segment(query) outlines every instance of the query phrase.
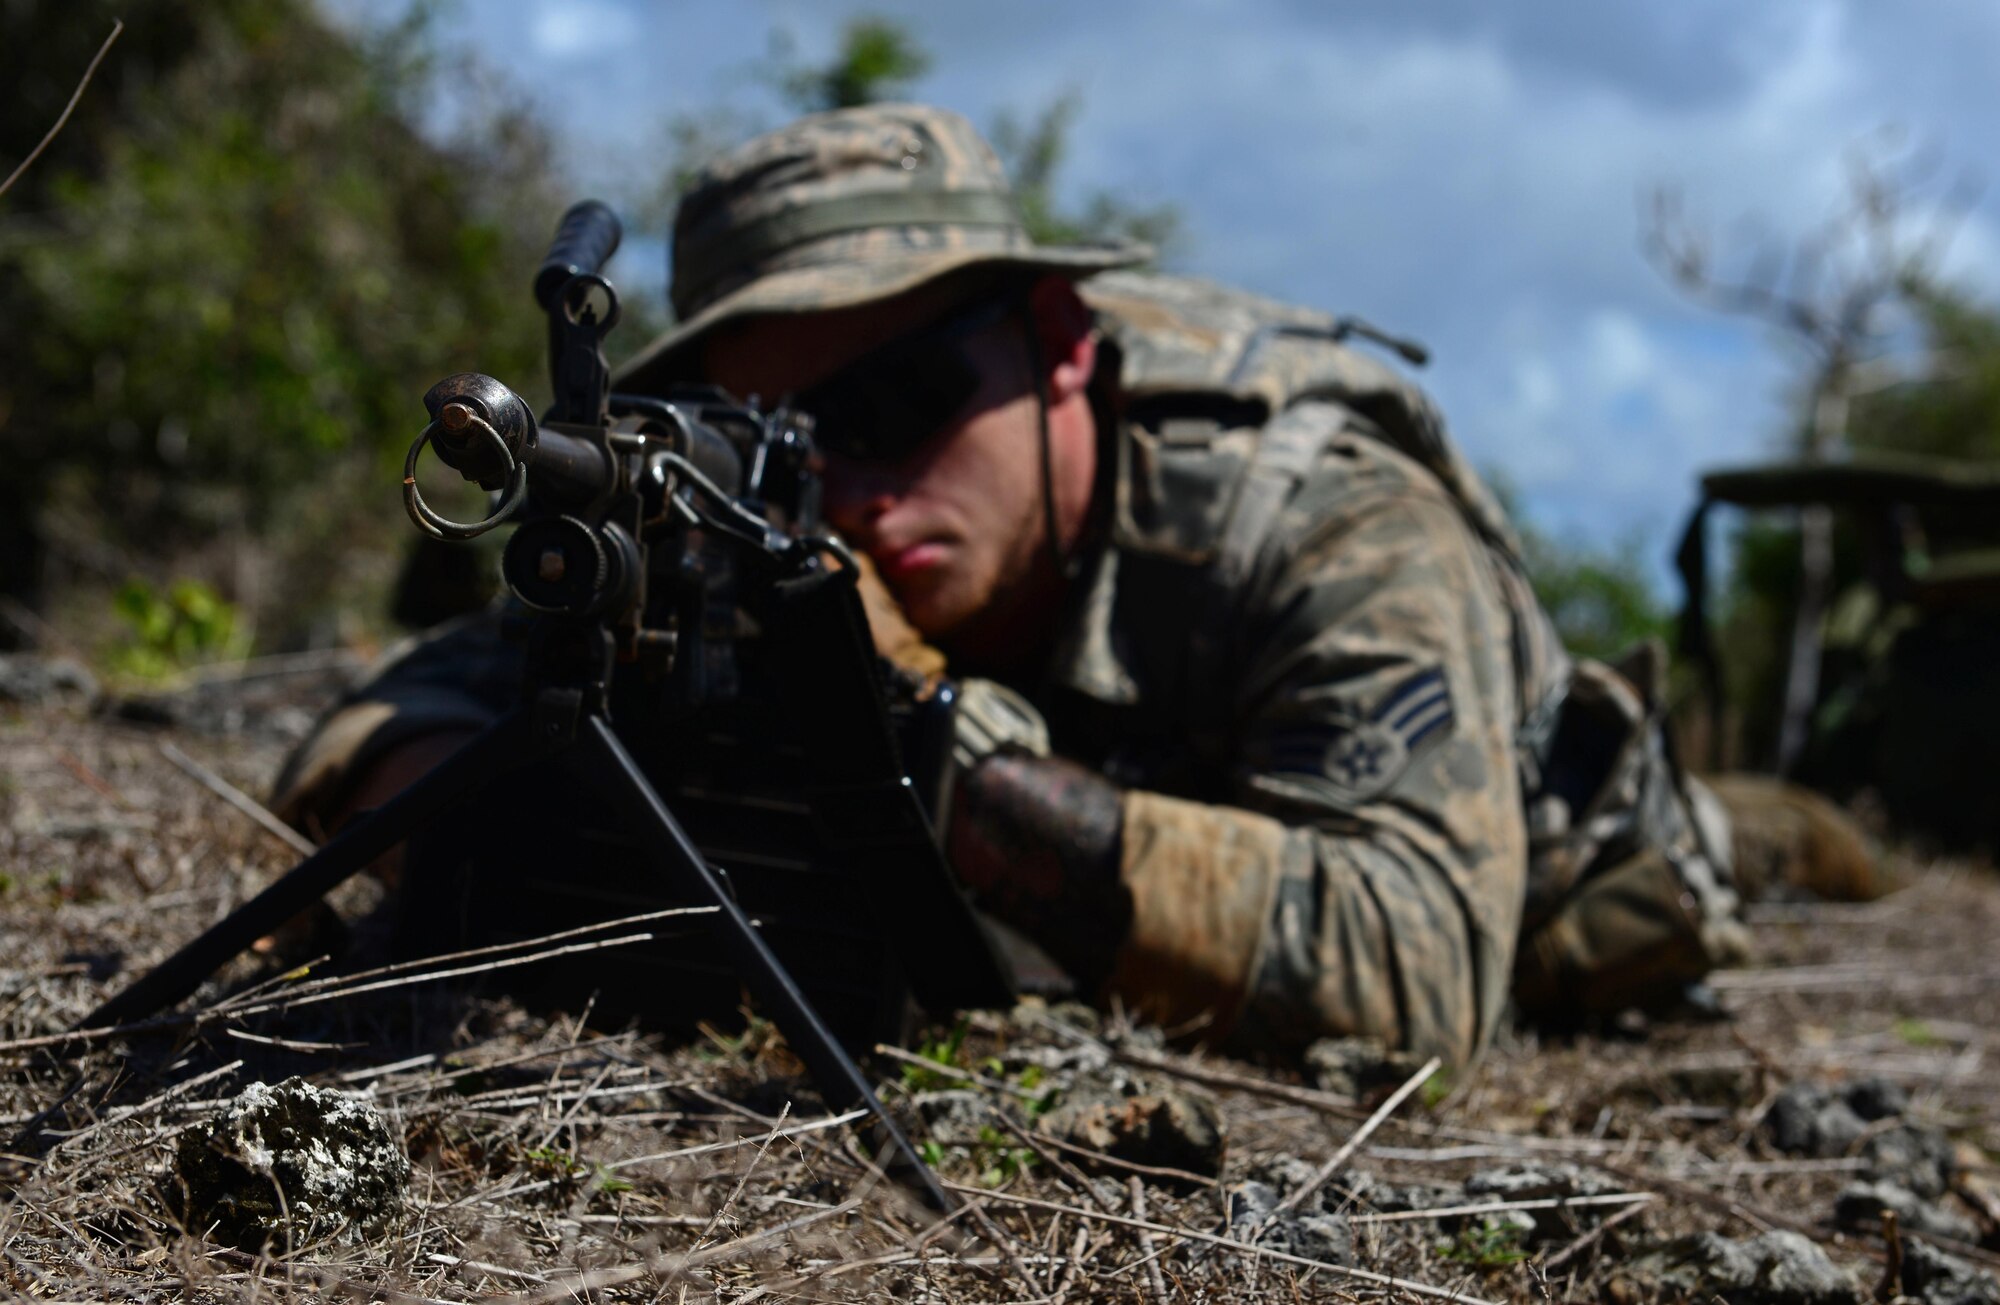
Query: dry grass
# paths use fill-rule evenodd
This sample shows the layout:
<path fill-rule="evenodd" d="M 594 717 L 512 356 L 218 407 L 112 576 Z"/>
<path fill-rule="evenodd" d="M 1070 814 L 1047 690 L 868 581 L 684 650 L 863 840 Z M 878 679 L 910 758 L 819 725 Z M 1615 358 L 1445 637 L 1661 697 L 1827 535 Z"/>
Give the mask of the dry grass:
<path fill-rule="evenodd" d="M 636 1031 L 594 1028 L 587 1012 L 542 1018 L 464 985 L 403 970 L 364 978 L 285 975 L 298 956 L 249 958 L 190 1006 L 200 1014 L 144 1033 L 80 1043 L 49 1040 L 115 988 L 290 864 L 293 852 L 163 757 L 160 732 L 46 711 L 0 717 L 0 920 L 7 967 L 0 971 L 0 1276 L 12 1292 L 44 1299 L 711 1300 L 1038 1300 L 1601 1299 L 1633 1246 L 1683 1231 L 1798 1228 L 1867 1284 L 1881 1276 L 1879 1242 L 1833 1234 L 1825 1221 L 1854 1161 L 1789 1159 L 1767 1151 L 1755 1126 L 1777 1089 L 1795 1079 L 1884 1075 L 1912 1089 L 1917 1114 L 1989 1149 L 2000 1095 L 1985 1059 L 1998 1041 L 2000 890 L 1988 873 L 1948 864 L 1910 866 L 1911 888 L 1876 905 L 1765 908 L 1765 968 L 1720 976 L 1732 1020 L 1559 1040 L 1514 1033 L 1440 1099 L 1435 1087 L 1380 1113 L 1373 1132 L 1356 1138 L 1370 1110 L 1253 1066 L 1165 1051 L 1145 1031 L 1065 1022 L 1035 1011 L 975 1016 L 961 1054 L 936 1074 L 885 1053 L 875 1068 L 920 1138 L 941 1101 L 991 1118 L 970 1134 L 937 1133 L 942 1170 L 968 1204 L 940 1225 L 882 1182 L 850 1123 L 826 1111 L 769 1036 L 678 1048 Z M 251 1081 L 296 1075 L 373 1093 L 416 1164 L 406 1219 L 385 1236 L 255 1254 L 218 1246 L 179 1226 L 162 1175 L 175 1133 Z M 1616 1192 L 1555 1211 L 1571 1228 L 1521 1258 L 1506 1240 L 1477 1232 L 1491 1201 L 1446 1232 L 1440 1216 L 1353 1212 L 1354 1261 L 1337 1266 L 1230 1236 L 1226 1184 L 1279 1155 L 1303 1158 L 1338 1192 L 1359 1181 L 1446 1182 L 1505 1161 L 1568 1161 L 1605 1175 Z M 1105 1165 L 1022 1127 L 1050 1092 L 1126 1075 L 1209 1094 L 1228 1126 L 1225 1185 Z M 262 703 L 236 729 L 172 735 L 198 762 L 255 794 L 300 722 Z M 364 881 L 345 890 L 343 913 L 365 918 L 375 890 Z M 650 920 L 609 936 L 688 926 Z"/>

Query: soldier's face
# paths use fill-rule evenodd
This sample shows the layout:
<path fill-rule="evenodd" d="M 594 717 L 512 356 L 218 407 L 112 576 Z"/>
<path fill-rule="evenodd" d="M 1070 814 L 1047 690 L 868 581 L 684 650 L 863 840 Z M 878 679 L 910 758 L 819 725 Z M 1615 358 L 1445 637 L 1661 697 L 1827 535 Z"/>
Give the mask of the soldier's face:
<path fill-rule="evenodd" d="M 1011 312 L 953 335 L 950 346 L 966 367 L 966 398 L 924 438 L 883 458 L 824 454 L 825 507 L 828 518 L 855 546 L 869 554 L 915 626 L 930 638 L 947 639 L 981 615 L 992 619 L 1020 600 L 1044 545 L 1036 399 L 1021 318 Z M 766 401 L 811 391 L 870 355 L 941 318 L 967 320 L 934 298 L 913 297 L 869 309 L 754 321 L 715 340 L 703 353 L 708 378 L 739 395 L 760 394 Z"/>

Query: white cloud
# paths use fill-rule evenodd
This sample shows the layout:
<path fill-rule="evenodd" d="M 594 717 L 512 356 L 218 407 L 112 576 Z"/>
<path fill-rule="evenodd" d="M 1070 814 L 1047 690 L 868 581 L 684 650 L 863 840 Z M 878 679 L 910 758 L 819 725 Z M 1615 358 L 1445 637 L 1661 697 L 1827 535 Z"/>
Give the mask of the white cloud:
<path fill-rule="evenodd" d="M 544 0 L 536 6 L 529 23 L 529 41 L 536 54 L 555 59 L 567 59 L 589 54 L 616 52 L 629 56 L 638 53 L 630 47 L 641 26 L 630 6 L 609 0 Z"/>

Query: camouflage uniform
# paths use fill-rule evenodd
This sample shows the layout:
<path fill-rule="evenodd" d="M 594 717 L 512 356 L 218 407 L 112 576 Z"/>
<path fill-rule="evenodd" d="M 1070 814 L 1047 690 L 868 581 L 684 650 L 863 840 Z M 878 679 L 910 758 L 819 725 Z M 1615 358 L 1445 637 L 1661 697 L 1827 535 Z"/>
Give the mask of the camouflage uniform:
<path fill-rule="evenodd" d="M 1122 414 L 1109 433 L 1110 526 L 1088 554 L 1046 676 L 1021 688 L 1045 715 L 1056 752 L 1095 767 L 1124 789 L 1121 858 L 1134 916 L 1114 962 L 1107 991 L 1164 1023 L 1208 1015 L 1212 1033 L 1272 1046 L 1355 1032 L 1463 1063 L 1485 1044 L 1510 993 L 1525 902 L 1538 913 L 1519 977 L 1543 1004 L 1587 1006 L 1606 957 L 1646 956 L 1646 979 L 1693 977 L 1711 963 L 1729 903 L 1713 847 L 1689 816 L 1692 797 L 1665 759 L 1646 694 L 1600 666 L 1575 675 L 1520 571 L 1518 548 L 1501 512 L 1452 448 L 1431 405 L 1380 362 L 1335 342 L 1329 318 L 1193 282 L 1113 273 L 1084 287 L 1104 326 Z M 933 110 L 886 106 L 809 119 L 726 158 L 684 205 L 677 227 L 675 301 L 685 321 L 630 365 L 619 384 L 636 389 L 688 374 L 693 344 L 715 325 L 745 314 L 844 306 L 887 296 L 947 272 L 990 264 L 1079 275 L 1131 261 L 1126 251 L 1040 249 L 978 207 L 1005 190 L 996 163 L 962 120 Z M 494 704 L 478 692 L 481 636 L 460 632 L 450 653 L 422 649 L 348 704 L 294 764 L 294 808 L 329 793 L 382 739 L 475 722 Z M 926 221 L 887 227 L 899 187 L 913 187 Z M 1600 882 L 1615 890 L 1577 917 Z"/>

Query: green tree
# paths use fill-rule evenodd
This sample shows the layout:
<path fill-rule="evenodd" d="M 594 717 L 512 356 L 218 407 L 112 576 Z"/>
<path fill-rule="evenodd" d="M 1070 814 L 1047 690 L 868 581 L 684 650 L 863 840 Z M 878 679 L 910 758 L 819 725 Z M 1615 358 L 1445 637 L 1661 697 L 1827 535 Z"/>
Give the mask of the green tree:
<path fill-rule="evenodd" d="M 1961 291 L 1929 279 L 1911 287 L 1907 297 L 1922 338 L 1919 365 L 1906 377 L 1854 398 L 1849 437 L 1855 447 L 1973 460 L 2000 458 L 2000 310 Z"/>
<path fill-rule="evenodd" d="M 1585 656 L 1610 659 L 1648 638 L 1667 638 L 1671 619 L 1645 573 L 1643 547 L 1635 536 L 1607 549 L 1556 538 L 1524 523 L 1519 525 L 1528 573 L 1537 595 L 1571 652 Z"/>
<path fill-rule="evenodd" d="M 859 106 L 899 97 L 931 68 L 931 57 L 907 27 L 888 18 L 863 14 L 849 20 L 842 29 L 838 47 L 830 59 L 822 64 L 799 63 L 792 55 L 790 38 L 782 35 L 774 40 L 775 51 L 781 63 L 774 79 L 787 105 L 799 113 L 812 113 Z"/>
<path fill-rule="evenodd" d="M 1557 536 L 1531 523 L 1523 509 L 1519 490 L 1502 470 L 1489 468 L 1483 476 L 1521 538 L 1524 565 L 1539 601 L 1552 620 L 1567 649 L 1582 656 L 1612 658 L 1648 638 L 1667 636 L 1671 619 L 1646 575 L 1643 539 L 1633 534 L 1609 547 L 1594 546 L 1571 537 Z"/>
<path fill-rule="evenodd" d="M 1176 245 L 1183 225 L 1179 209 L 1171 204 L 1135 205 L 1100 187 L 1087 192 L 1079 208 L 1065 207 L 1058 194 L 1057 181 L 1082 102 L 1078 93 L 1070 90 L 1027 118 L 1010 112 L 1001 114 L 991 133 L 994 146 L 1006 164 L 1030 235 L 1039 242 L 1057 244 L 1116 239 L 1135 241 L 1164 252 Z"/>
<path fill-rule="evenodd" d="M 931 57 L 908 28 L 888 18 L 860 14 L 843 25 L 835 50 L 824 63 L 801 59 L 794 34 L 781 28 L 770 36 L 768 59 L 740 83 L 768 87 L 787 111 L 802 115 L 899 98 L 931 68 Z M 670 228 L 677 203 L 706 161 L 773 126 L 770 115 L 761 108 L 726 102 L 670 116 L 661 127 L 662 181 L 656 186 L 642 185 L 630 204 L 650 226 Z"/>
<path fill-rule="evenodd" d="M 188 0 L 147 6 L 113 53 L 90 104 L 6 205 L 0 255 L 0 353 L 15 364 L 0 375 L 0 412 L 21 519 L 59 578 L 100 590 L 186 568 L 248 608 L 264 644 L 296 642 L 319 614 L 354 598 L 356 583 L 380 583 L 409 534 L 396 504 L 395 468 L 423 419 L 417 398 L 441 375 L 476 367 L 539 388 L 543 337 L 526 286 L 559 209 L 546 137 L 529 115 L 434 41 L 423 10 L 393 28 L 360 38 L 329 26 L 309 0 Z M 58 24 L 37 6 L 0 9 L 0 72 L 25 74 L 68 28 L 102 32 L 111 4 L 67 5 Z M 466 108 L 463 131 L 437 144 L 414 125 L 446 75 Z M 44 116 L 41 92 L 5 116 L 10 147 Z"/>

